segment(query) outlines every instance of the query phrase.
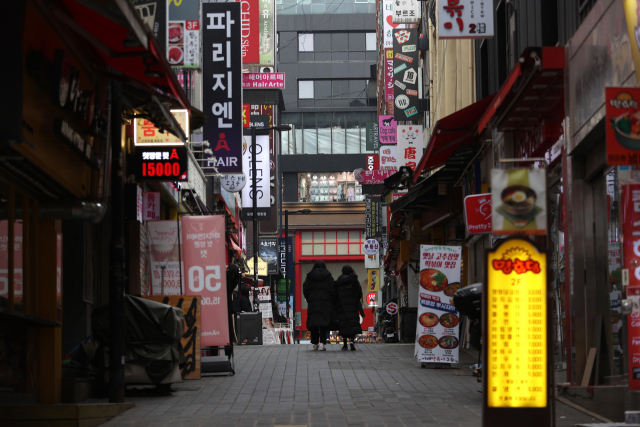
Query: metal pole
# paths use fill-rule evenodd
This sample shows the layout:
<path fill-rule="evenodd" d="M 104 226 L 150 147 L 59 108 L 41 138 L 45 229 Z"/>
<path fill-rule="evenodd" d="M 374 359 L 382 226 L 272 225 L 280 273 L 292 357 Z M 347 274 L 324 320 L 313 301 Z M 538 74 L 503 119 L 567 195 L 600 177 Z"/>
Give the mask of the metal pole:
<path fill-rule="evenodd" d="M 286 301 L 285 300 L 286 310 L 286 315 L 289 319 L 290 308 L 289 299 L 289 286 L 290 280 L 289 278 L 292 272 L 288 271 L 289 263 L 288 265 L 289 257 L 288 230 L 288 210 L 285 210 L 285 226 L 284 230 L 285 248 L 285 269 L 286 273 L 285 278 L 285 287 L 286 291 L 285 295 Z M 295 313 L 294 315 L 293 327 L 294 333 L 294 340 L 295 338 Z"/>
<path fill-rule="evenodd" d="M 255 127 L 251 127 L 252 159 L 252 190 L 251 190 L 253 206 L 253 240 L 254 272 L 254 287 L 258 286 L 258 234 L 257 211 L 257 163 L 256 156 L 257 152 L 256 129 Z"/>
<path fill-rule="evenodd" d="M 121 142 L 122 132 L 122 89 L 120 81 L 111 80 L 111 100 L 110 123 L 112 138 L 112 189 L 111 206 L 112 212 L 111 221 L 110 264 L 109 313 L 109 403 L 123 403 L 125 399 L 124 365 L 125 349 L 125 327 L 126 323 L 124 311 L 125 306 L 124 279 L 125 252 L 124 231 L 124 203 L 122 162 L 123 164 L 123 154 Z"/>
<path fill-rule="evenodd" d="M 166 265 L 165 266 L 161 266 L 161 295 L 164 296 L 164 276 Z"/>

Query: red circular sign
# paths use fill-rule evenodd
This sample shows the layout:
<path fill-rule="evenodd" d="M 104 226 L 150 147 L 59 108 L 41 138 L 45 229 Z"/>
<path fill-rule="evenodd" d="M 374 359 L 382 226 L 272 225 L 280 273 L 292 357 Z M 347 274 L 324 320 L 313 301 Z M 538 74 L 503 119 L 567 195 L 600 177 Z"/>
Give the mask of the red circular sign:
<path fill-rule="evenodd" d="M 376 304 L 377 294 L 376 292 L 372 292 L 368 294 L 366 298 L 368 304 Z"/>
<path fill-rule="evenodd" d="M 398 307 L 396 303 L 391 302 L 387 304 L 386 309 L 386 310 L 388 314 L 393 315 L 397 313 L 398 309 Z"/>

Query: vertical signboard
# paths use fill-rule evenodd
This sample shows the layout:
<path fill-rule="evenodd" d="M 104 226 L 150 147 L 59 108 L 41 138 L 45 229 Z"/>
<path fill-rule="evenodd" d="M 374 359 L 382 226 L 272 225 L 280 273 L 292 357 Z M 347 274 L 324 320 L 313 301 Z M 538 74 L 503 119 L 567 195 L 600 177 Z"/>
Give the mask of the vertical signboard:
<path fill-rule="evenodd" d="M 398 125 L 397 132 L 398 168 L 405 166 L 411 168 L 414 172 L 423 154 L 423 130 L 422 125 Z"/>
<path fill-rule="evenodd" d="M 549 426 L 548 383 L 549 370 L 547 365 L 550 358 L 547 343 L 548 306 L 546 253 L 542 252 L 527 238 L 514 237 L 503 241 L 487 253 L 486 270 L 486 287 L 483 291 L 483 345 L 485 369 L 483 425 L 512 424 L 531 426 Z"/>
<path fill-rule="evenodd" d="M 252 163 L 253 147 L 251 141 L 251 136 L 244 136 L 243 151 L 243 167 L 247 176 L 247 183 L 242 190 L 242 220 L 253 220 L 253 200 L 255 195 L 257 203 L 257 220 L 269 220 L 271 215 L 270 196 L 269 167 L 269 135 L 260 135 L 256 136 L 256 189 L 253 188 L 253 174 Z"/>
<path fill-rule="evenodd" d="M 392 23 L 402 23 L 415 24 L 419 23 L 421 16 L 421 3 L 417 0 L 402 0 L 400 1 L 396 1 L 393 7 L 393 16 Z"/>
<path fill-rule="evenodd" d="M 393 45 L 392 40 L 392 33 L 393 29 L 399 28 L 403 28 L 406 26 L 403 24 L 393 23 L 393 6 L 394 0 L 384 0 L 381 2 L 383 9 L 382 13 L 383 21 L 383 49 L 392 49 Z"/>
<path fill-rule="evenodd" d="M 282 238 L 278 238 L 278 264 L 280 268 L 281 275 L 286 279 L 293 280 L 295 279 L 294 270 L 294 260 L 293 245 L 294 245 L 292 237 L 288 237 L 288 262 L 285 266 L 286 253 L 287 247 L 285 243 L 285 238 L 281 237 Z M 290 289 L 290 294 L 292 291 Z"/>
<path fill-rule="evenodd" d="M 259 43 L 260 65 L 269 66 L 275 65 L 274 58 L 275 35 L 274 33 L 274 4 L 273 0 L 260 0 L 259 31 Z"/>
<path fill-rule="evenodd" d="M 168 62 L 172 65 L 183 68 L 197 68 L 200 64 L 200 0 L 181 0 L 177 1 L 169 0 L 168 11 L 167 46 L 167 56 Z"/>
<path fill-rule="evenodd" d="M 151 295 L 181 295 L 180 260 L 180 253 L 178 245 L 180 237 L 179 222 L 172 220 L 165 221 L 153 221 L 147 223 L 149 250 L 149 255 L 151 267 Z"/>
<path fill-rule="evenodd" d="M 511 169 L 507 170 L 493 169 L 491 176 L 492 200 L 492 234 L 497 235 L 511 235 L 515 234 L 536 235 L 545 235 L 547 227 L 546 200 L 546 174 L 545 170 Z"/>
<path fill-rule="evenodd" d="M 227 346 L 230 342 L 227 311 L 225 239 L 225 219 L 223 215 L 211 216 L 187 216 L 182 218 L 183 238 L 183 256 L 186 284 L 185 295 L 201 295 L 201 346 Z"/>
<path fill-rule="evenodd" d="M 381 147 L 380 152 L 380 170 L 386 170 L 395 171 L 398 169 L 397 154 L 397 145 L 389 145 Z"/>
<path fill-rule="evenodd" d="M 640 124 L 639 115 L 640 111 L 638 102 L 640 99 L 640 88 L 605 88 L 606 116 L 607 129 L 606 130 L 607 164 L 612 165 L 640 165 Z"/>
<path fill-rule="evenodd" d="M 394 95 L 394 117 L 396 121 L 411 121 L 418 120 L 419 116 L 418 111 L 418 91 L 419 87 L 418 76 L 419 59 L 417 47 L 417 29 L 397 29 L 393 31 L 393 75 L 394 85 L 393 89 Z"/>
<path fill-rule="evenodd" d="M 440 39 L 467 39 L 490 38 L 494 36 L 493 15 L 493 0 L 478 1 L 470 0 L 449 0 L 446 2 L 438 2 L 438 33 Z"/>
<path fill-rule="evenodd" d="M 393 49 L 389 48 L 384 50 L 384 67 L 383 65 L 384 73 L 384 101 L 393 101 L 394 97 L 394 66 Z"/>
<path fill-rule="evenodd" d="M 167 0 L 130 0 L 142 21 L 152 30 L 153 34 L 158 41 L 158 45 L 162 48 L 166 46 L 167 18 Z"/>
<path fill-rule="evenodd" d="M 380 143 L 379 145 L 378 128 L 379 127 L 378 123 L 370 122 L 366 122 L 366 151 L 376 151 L 379 149 Z"/>
<path fill-rule="evenodd" d="M 392 115 L 379 115 L 379 139 L 381 144 L 397 144 L 397 123 L 394 119 Z"/>
<path fill-rule="evenodd" d="M 277 233 L 278 229 L 277 201 L 278 193 L 275 189 L 279 188 L 277 172 L 275 167 L 276 163 L 275 147 L 274 142 L 274 130 L 269 130 L 269 187 L 272 192 L 270 196 L 270 217 L 261 220 L 260 229 L 260 233 Z M 251 105 L 250 112 L 250 122 L 254 122 L 254 118 L 262 117 L 266 118 L 264 127 L 269 127 L 273 126 L 273 105 Z"/>
<path fill-rule="evenodd" d="M 628 348 L 629 390 L 640 390 L 640 202 L 640 184 L 623 184 L 621 196 L 621 217 L 622 231 L 624 239 L 623 262 L 623 268 L 628 268 L 628 285 L 626 289 L 627 298 L 632 301 L 633 312 L 626 317 Z"/>
<path fill-rule="evenodd" d="M 380 198 L 373 198 L 369 196 L 365 196 L 365 238 L 368 239 L 378 238 L 382 236 L 382 228 L 381 215 L 382 203 L 378 199 Z"/>
<path fill-rule="evenodd" d="M 377 155 L 367 155 L 366 158 L 367 159 L 366 166 L 366 170 L 369 171 L 379 170 L 379 156 Z"/>
<path fill-rule="evenodd" d="M 261 17 L 260 4 L 260 0 L 235 0 L 241 2 L 242 26 L 242 62 L 245 64 L 258 64 L 260 61 L 260 36 L 260 23 Z"/>
<path fill-rule="evenodd" d="M 145 221 L 156 221 L 161 219 L 161 207 L 160 192 L 143 192 L 143 210 L 142 219 Z"/>
<path fill-rule="evenodd" d="M 461 263 L 462 247 L 446 246 L 420 245 L 420 284 L 415 349 L 415 356 L 419 362 L 444 363 L 459 363 L 459 327 L 460 315 L 451 303 L 452 296 L 460 287 Z"/>
<path fill-rule="evenodd" d="M 260 238 L 260 242 L 259 255 L 261 259 L 267 262 L 267 274 L 278 274 L 278 265 L 277 242 L 277 238 Z"/>
<path fill-rule="evenodd" d="M 371 292 L 378 292 L 380 288 L 380 270 L 376 268 L 372 269 L 367 269 L 368 275 L 368 291 Z"/>
<path fill-rule="evenodd" d="M 208 141 L 211 152 L 208 156 L 213 159 L 203 163 L 203 173 L 215 173 L 208 167 L 215 166 L 219 172 L 242 172 L 242 87 L 241 24 L 240 3 L 202 3 L 203 25 L 203 109 L 207 119 L 203 129 L 204 139 Z"/>

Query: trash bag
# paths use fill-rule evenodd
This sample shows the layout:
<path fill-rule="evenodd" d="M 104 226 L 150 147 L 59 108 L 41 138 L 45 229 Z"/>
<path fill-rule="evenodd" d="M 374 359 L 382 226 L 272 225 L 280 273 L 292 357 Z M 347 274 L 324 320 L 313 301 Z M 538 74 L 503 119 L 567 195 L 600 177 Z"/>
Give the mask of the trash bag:
<path fill-rule="evenodd" d="M 154 384 L 159 384 L 174 368 L 176 364 L 181 365 L 185 364 L 185 355 L 180 341 L 185 332 L 185 323 L 182 309 L 134 296 L 125 295 L 125 362 L 135 364 L 143 365 L 149 377 Z M 109 338 L 109 303 L 94 310 L 92 316 L 92 327 L 94 338 L 99 341 L 104 350 L 108 346 Z M 105 369 L 108 365 L 108 357 L 93 359 L 98 368 Z"/>

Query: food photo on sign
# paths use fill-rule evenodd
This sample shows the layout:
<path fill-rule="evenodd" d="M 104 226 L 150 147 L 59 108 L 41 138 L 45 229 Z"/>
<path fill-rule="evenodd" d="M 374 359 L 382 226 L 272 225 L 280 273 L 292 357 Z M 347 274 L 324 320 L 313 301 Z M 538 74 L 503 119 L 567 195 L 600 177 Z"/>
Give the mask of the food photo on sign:
<path fill-rule="evenodd" d="M 640 111 L 639 107 L 640 95 L 640 89 L 636 88 L 605 88 L 606 106 L 606 122 L 607 126 L 606 133 L 607 159 L 607 164 L 612 165 L 636 165 L 640 164 Z"/>
<path fill-rule="evenodd" d="M 545 235 L 547 226 L 546 203 L 546 172 L 542 170 L 516 169 L 504 170 L 494 169 L 491 174 L 492 194 L 492 234 L 497 235 L 524 234 L 531 235 Z"/>

